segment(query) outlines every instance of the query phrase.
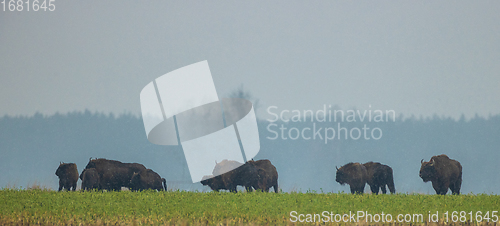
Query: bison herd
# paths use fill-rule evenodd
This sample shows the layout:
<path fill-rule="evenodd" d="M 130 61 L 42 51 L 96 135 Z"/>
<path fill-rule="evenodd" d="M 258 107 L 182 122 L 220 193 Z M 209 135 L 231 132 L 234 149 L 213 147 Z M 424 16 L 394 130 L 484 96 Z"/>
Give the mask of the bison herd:
<path fill-rule="evenodd" d="M 61 163 L 56 171 L 56 174 L 59 178 L 59 191 L 65 189 L 74 191 L 76 188 L 76 184 L 79 177 L 82 181 L 82 185 L 81 190 L 93 190 L 91 189 L 114 191 L 120 191 L 123 186 L 135 191 L 139 190 L 154 189 L 159 191 L 167 189 L 165 179 L 160 177 L 157 173 L 141 164 L 137 163 L 123 163 L 119 161 L 103 159 L 90 159 L 88 164 L 79 176 L 76 164 L 72 163 Z"/>
<path fill-rule="evenodd" d="M 381 189 L 383 194 L 386 194 L 386 185 L 391 193 L 395 193 L 395 188 L 393 178 L 393 172 L 391 167 L 384 165 L 380 163 L 369 162 L 364 164 L 356 163 L 349 163 L 337 169 L 336 176 L 336 181 L 342 185 L 345 184 L 350 184 L 351 193 L 363 193 L 366 182 L 370 187 L 372 193 L 377 194 Z"/>
<path fill-rule="evenodd" d="M 393 172 L 391 167 L 379 163 L 369 162 L 364 164 L 356 163 L 349 163 L 337 169 L 336 176 L 336 181 L 342 185 L 349 184 L 351 192 L 360 194 L 363 193 L 366 182 L 370 187 L 372 193 L 377 194 L 381 188 L 383 194 L 386 194 L 386 185 L 391 193 L 395 193 L 395 188 L 393 178 Z M 460 194 L 460 191 L 462 179 L 462 169 L 461 165 L 458 161 L 451 159 L 445 154 L 437 156 L 433 156 L 429 162 L 421 161 L 421 166 L 419 175 L 425 183 L 426 182 L 430 181 L 437 194 L 445 195 L 449 188 L 453 194 Z"/>
<path fill-rule="evenodd" d="M 59 178 L 59 189 L 76 190 L 76 184 L 79 177 L 82 181 L 82 190 L 92 190 L 90 189 L 120 191 L 122 187 L 126 187 L 134 191 L 150 189 L 161 191 L 167 189 L 166 180 L 153 171 L 138 163 L 123 163 L 119 161 L 103 159 L 90 159 L 88 164 L 79 176 L 76 164 L 72 163 L 61 163 L 55 173 Z M 237 186 L 243 186 L 247 191 L 258 190 L 268 192 L 272 188 L 278 193 L 278 174 L 275 166 L 268 160 L 262 160 L 254 161 L 253 159 L 243 164 L 236 161 L 226 160 L 216 164 L 212 174 L 203 177 L 201 184 L 208 186 L 214 191 L 225 190 L 236 192 Z M 392 167 L 376 162 L 368 162 L 363 164 L 351 162 L 337 169 L 335 181 L 342 185 L 349 184 L 351 193 L 362 194 L 367 183 L 373 194 L 378 194 L 380 190 L 386 195 L 387 189 L 394 194 L 395 190 Z M 420 176 L 424 182 L 430 181 L 437 194 L 444 195 L 450 189 L 453 194 L 460 194 L 462 178 L 462 167 L 460 163 L 444 155 L 434 156 L 427 162 L 421 161 Z"/>

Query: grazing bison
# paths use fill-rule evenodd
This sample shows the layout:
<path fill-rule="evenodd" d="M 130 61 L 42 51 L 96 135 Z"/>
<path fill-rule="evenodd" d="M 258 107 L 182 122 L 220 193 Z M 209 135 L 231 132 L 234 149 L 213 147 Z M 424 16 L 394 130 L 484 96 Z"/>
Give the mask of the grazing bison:
<path fill-rule="evenodd" d="M 451 159 L 443 154 L 438 156 L 433 156 L 429 162 L 424 162 L 422 158 L 421 163 L 421 167 L 419 175 L 424 182 L 432 181 L 432 185 L 435 190 L 437 194 L 444 195 L 447 193 L 449 187 L 454 195 L 460 194 L 460 190 L 462 181 L 462 166 L 458 161 Z"/>
<path fill-rule="evenodd" d="M 167 187 L 165 178 L 161 178 L 157 173 L 150 169 L 146 169 L 148 170 L 143 170 L 138 173 L 133 173 L 133 175 L 130 181 L 130 185 L 129 185 L 131 190 L 135 191 L 139 190 L 140 191 L 150 189 L 155 189 L 158 191 L 167 190 Z"/>
<path fill-rule="evenodd" d="M 98 173 L 96 169 L 94 168 L 90 168 L 88 169 L 84 169 L 80 175 L 80 179 L 82 180 L 82 190 L 86 190 L 99 189 L 99 181 L 100 181 Z"/>
<path fill-rule="evenodd" d="M 395 189 L 393 177 L 393 171 L 391 167 L 378 163 L 368 162 L 362 165 L 367 169 L 368 178 L 367 182 L 373 194 L 377 194 L 381 188 L 383 194 L 386 194 L 386 184 L 389 189 L 391 193 L 395 194 Z"/>
<path fill-rule="evenodd" d="M 235 169 L 219 175 L 214 177 L 209 176 L 204 176 L 205 180 L 200 181 L 203 185 L 207 185 L 213 190 L 218 191 L 222 189 L 228 190 L 232 192 L 236 192 L 237 185 L 244 186 L 247 191 L 251 191 L 252 187 L 254 188 L 258 188 L 258 183 L 259 175 L 256 166 L 247 162 L 239 167 Z M 206 179 L 207 177 L 211 177 L 212 178 Z"/>
<path fill-rule="evenodd" d="M 368 175 L 365 166 L 359 163 L 352 163 L 352 162 L 345 165 L 340 168 L 337 168 L 336 175 L 336 181 L 342 185 L 346 184 L 346 183 L 350 185 L 350 189 L 352 194 L 363 194 L 365 185 L 368 179 Z"/>
<path fill-rule="evenodd" d="M 253 188 L 257 190 L 258 189 L 268 192 L 271 187 L 274 187 L 275 192 L 278 193 L 278 182 L 277 184 L 278 175 L 276 169 L 269 160 L 263 160 L 255 161 L 251 160 L 235 169 L 225 173 L 215 176 L 204 176 L 201 182 L 203 185 L 207 185 L 213 190 L 218 191 L 222 189 L 226 189 L 235 192 L 238 185 L 243 186 L 249 193 Z M 222 172 L 216 170 L 228 166 L 218 167 L 217 165 L 213 172 Z M 223 163 L 224 161 L 218 164 L 228 164 L 230 161 Z"/>
<path fill-rule="evenodd" d="M 207 186 L 208 186 L 214 191 L 218 191 L 223 189 L 227 189 L 224 184 L 222 179 L 222 175 L 215 176 L 215 177 L 212 175 L 205 175 L 207 176 L 203 176 L 202 181 L 200 181 L 201 184 Z"/>
<path fill-rule="evenodd" d="M 119 161 L 114 160 L 100 159 L 90 159 L 88 165 L 87 163 L 86 169 L 95 168 L 99 176 L 99 189 L 103 189 L 110 190 L 120 191 L 122 187 L 129 187 L 131 179 L 134 173 L 138 173 L 143 170 L 146 170 L 146 166 L 145 168 L 144 165 L 137 163 L 123 163 Z"/>
<path fill-rule="evenodd" d="M 75 163 L 60 163 L 59 167 L 58 168 L 55 173 L 59 178 L 59 187 L 58 191 L 60 191 L 64 189 L 75 191 L 77 186 L 78 176 L 78 172 L 77 167 Z"/>
<path fill-rule="evenodd" d="M 267 160 L 260 160 L 256 161 L 252 160 L 248 161 L 247 164 L 251 164 L 255 166 L 257 168 L 258 178 L 257 184 L 258 188 L 259 189 L 263 191 L 269 192 L 269 190 L 272 186 L 274 189 L 275 193 L 278 193 L 278 175 L 277 171 L 275 167 L 270 161 L 266 159 Z"/>
<path fill-rule="evenodd" d="M 252 188 L 258 188 L 258 180 L 259 178 L 257 168 L 253 165 L 247 162 L 241 166 L 233 170 L 220 175 L 225 188 L 233 192 L 237 191 L 236 189 L 238 185 L 244 186 L 247 191 L 250 192 Z"/>

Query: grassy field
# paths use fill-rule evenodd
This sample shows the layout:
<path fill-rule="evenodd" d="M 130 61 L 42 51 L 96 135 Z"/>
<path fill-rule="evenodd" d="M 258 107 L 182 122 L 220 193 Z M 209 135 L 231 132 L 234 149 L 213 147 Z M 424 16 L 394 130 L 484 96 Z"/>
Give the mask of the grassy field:
<path fill-rule="evenodd" d="M 482 218 L 482 225 L 489 217 L 490 225 L 495 221 L 500 209 L 500 195 L 475 195 L 445 196 L 410 194 L 384 195 L 357 195 L 330 193 L 326 194 L 318 193 L 267 193 L 255 192 L 251 193 L 241 192 L 236 194 L 225 192 L 162 192 L 147 191 L 141 192 L 59 192 L 36 189 L 31 190 L 3 189 L 0 193 L 0 225 L 193 225 L 215 225 L 219 224 L 240 225 L 280 225 L 303 221 L 316 220 L 317 224 L 329 219 L 329 224 L 339 224 L 335 221 L 366 225 L 388 220 L 389 214 L 392 219 L 391 224 L 398 223 L 398 214 L 403 224 L 422 224 L 430 221 L 428 213 L 434 214 L 438 211 L 439 224 L 445 223 L 446 218 L 445 214 L 448 210 L 448 221 L 465 222 Z M 361 214 L 362 210 L 365 216 L 358 218 Z M 365 214 L 371 214 L 371 220 Z M 321 215 L 328 215 L 328 219 Z"/>

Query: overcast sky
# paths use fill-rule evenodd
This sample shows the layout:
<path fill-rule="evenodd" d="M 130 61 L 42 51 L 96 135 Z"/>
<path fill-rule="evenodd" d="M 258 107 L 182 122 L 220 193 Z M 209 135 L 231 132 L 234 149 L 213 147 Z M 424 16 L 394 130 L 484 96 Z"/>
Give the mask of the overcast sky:
<path fill-rule="evenodd" d="M 92 111 L 140 114 L 139 94 L 143 87 L 155 78 L 178 68 L 204 60 L 208 61 L 219 97 L 227 96 L 241 85 L 259 99 L 261 104 L 260 116 L 265 118 L 267 106 L 277 106 L 279 110 L 285 109 L 314 110 L 330 104 L 346 108 L 393 110 L 398 113 L 428 116 L 434 114 L 457 117 L 463 113 L 468 117 L 478 114 L 482 116 L 500 113 L 500 1 L 236 1 L 182 1 L 178 3 L 162 1 L 57 1 L 54 12 L 0 12 L 0 115 L 31 115 L 38 112 L 48 115 L 88 109 Z"/>

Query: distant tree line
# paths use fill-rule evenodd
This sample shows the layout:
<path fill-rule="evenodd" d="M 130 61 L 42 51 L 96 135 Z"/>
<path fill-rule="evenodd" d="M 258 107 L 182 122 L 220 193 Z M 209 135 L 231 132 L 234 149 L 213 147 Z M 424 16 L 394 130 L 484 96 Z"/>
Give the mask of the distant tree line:
<path fill-rule="evenodd" d="M 354 122 L 344 125 L 350 127 L 377 127 L 383 131 L 383 136 L 379 140 L 351 139 L 336 139 L 325 144 L 324 140 L 283 139 L 267 139 L 274 136 L 267 128 L 270 122 L 263 120 L 258 121 L 261 145 L 261 150 L 255 159 L 270 159 L 278 170 L 280 187 L 284 191 L 349 191 L 347 187 L 342 187 L 334 182 L 336 167 L 351 162 L 363 162 L 374 161 L 389 165 L 394 169 L 394 180 L 399 192 L 411 192 L 432 193 L 433 189 L 429 184 L 424 184 L 418 176 L 421 159 L 429 160 L 433 155 L 445 154 L 460 161 L 463 167 L 463 178 L 462 193 L 493 193 L 500 194 L 500 179 L 498 175 L 487 172 L 497 172 L 500 156 L 500 115 L 493 115 L 486 117 L 476 116 L 467 120 L 463 117 L 457 120 L 446 117 L 398 117 L 395 122 Z M 60 162 L 76 162 L 80 173 L 90 157 L 115 159 L 125 162 L 141 162 L 156 170 L 169 181 L 179 181 L 178 189 L 203 189 L 202 185 L 189 185 L 189 172 L 180 146 L 159 146 L 148 143 L 141 118 L 131 114 L 114 115 L 85 111 L 44 116 L 38 113 L 32 116 L 4 116 L 0 118 L 0 151 L 2 158 L 0 166 L 0 187 L 13 186 L 25 186 L 31 183 L 38 182 L 52 188 L 57 188 L 57 178 L 54 174 Z M 311 127 L 310 122 L 289 122 L 283 126 L 300 128 Z M 316 126 L 336 128 L 338 124 L 331 122 L 317 122 Z"/>

